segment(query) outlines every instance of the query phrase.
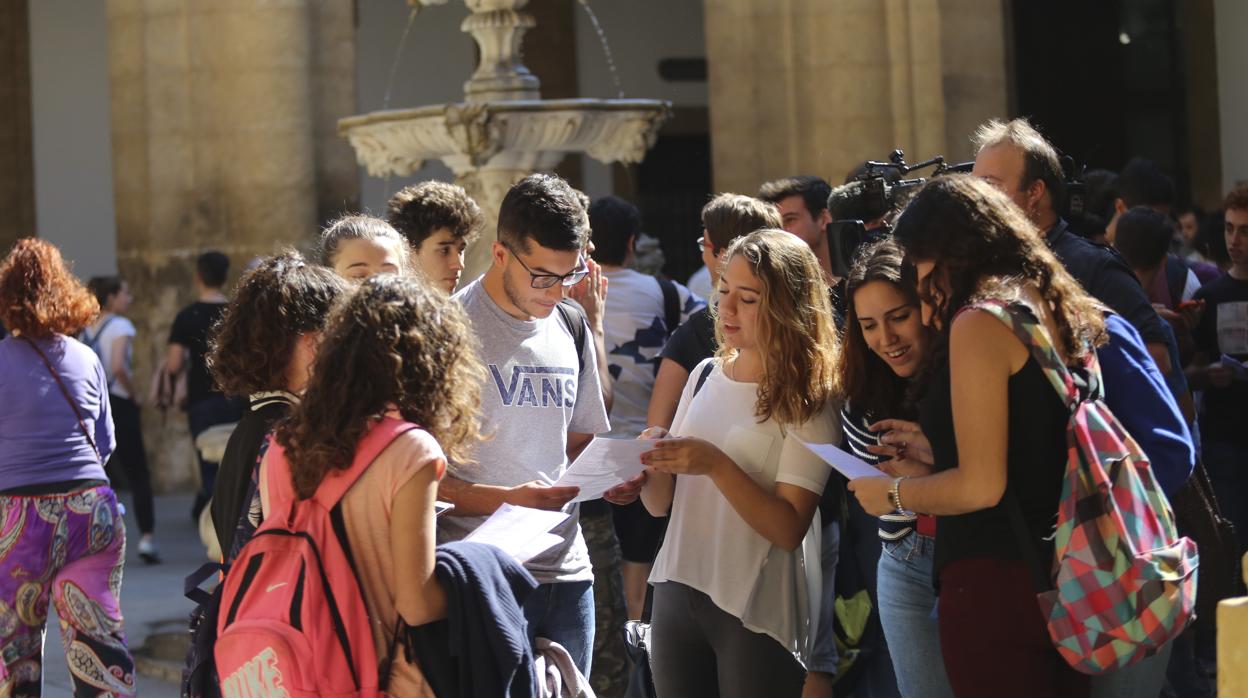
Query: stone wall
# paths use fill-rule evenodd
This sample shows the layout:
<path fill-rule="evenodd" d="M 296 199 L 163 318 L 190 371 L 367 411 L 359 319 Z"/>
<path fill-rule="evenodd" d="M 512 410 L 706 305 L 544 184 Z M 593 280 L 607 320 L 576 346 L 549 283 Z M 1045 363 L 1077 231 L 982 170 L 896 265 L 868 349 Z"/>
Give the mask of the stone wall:
<path fill-rule="evenodd" d="M 35 234 L 34 180 L 32 144 L 29 23 L 27 0 L 0 1 L 0 153 L 5 154 L 0 159 L 0 211 L 5 212 L 0 218 L 0 257 L 6 252 L 18 238 Z"/>
<path fill-rule="evenodd" d="M 140 334 L 134 357 L 141 386 L 163 358 L 168 330 L 176 311 L 192 299 L 191 274 L 196 256 L 209 248 L 225 252 L 232 260 L 231 284 L 252 258 L 290 246 L 310 247 L 322 218 L 355 205 L 356 183 L 353 156 L 335 134 L 336 119 L 354 112 L 353 14 L 350 4 L 327 0 L 108 0 L 108 18 L 119 272 L 132 283 L 136 300 L 131 313 Z M 149 409 L 144 413 L 146 438 L 158 491 L 187 488 L 197 476 L 182 414 L 161 415 Z"/>
<path fill-rule="evenodd" d="M 966 135 L 980 120 L 1003 114 L 1007 108 L 1004 24 L 1002 3 L 965 0 L 796 0 L 763 3 L 755 0 L 704 0 L 715 186 L 719 190 L 753 193 L 763 180 L 803 173 L 818 174 L 836 183 L 864 159 L 884 159 L 894 147 L 903 147 L 910 162 L 944 153 L 954 160 L 970 155 Z"/>

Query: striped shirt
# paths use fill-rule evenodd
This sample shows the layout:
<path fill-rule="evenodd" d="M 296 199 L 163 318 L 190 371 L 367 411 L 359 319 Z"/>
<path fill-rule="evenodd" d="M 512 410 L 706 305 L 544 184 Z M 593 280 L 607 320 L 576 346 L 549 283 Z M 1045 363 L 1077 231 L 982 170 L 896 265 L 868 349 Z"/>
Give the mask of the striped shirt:
<path fill-rule="evenodd" d="M 880 441 L 877 435 L 869 431 L 868 427 L 872 422 L 862 415 L 857 415 L 851 412 L 848 404 L 842 408 L 840 416 L 847 450 L 856 457 L 872 465 L 879 465 L 885 458 L 867 451 L 868 446 L 879 445 Z M 891 513 L 879 517 L 878 535 L 883 541 L 894 542 L 903 539 L 915 530 L 917 516 Z"/>

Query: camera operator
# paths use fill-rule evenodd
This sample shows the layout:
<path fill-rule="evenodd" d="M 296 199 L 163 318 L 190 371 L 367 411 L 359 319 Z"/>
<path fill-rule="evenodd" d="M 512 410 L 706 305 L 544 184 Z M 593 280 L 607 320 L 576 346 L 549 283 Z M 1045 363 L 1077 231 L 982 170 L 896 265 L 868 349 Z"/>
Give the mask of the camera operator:
<path fill-rule="evenodd" d="M 1058 212 L 1063 203 L 1065 191 L 1063 172 L 1055 149 L 1025 118 L 1005 122 L 994 119 L 980 126 L 973 138 L 977 153 L 972 173 L 986 180 L 1008 195 L 1045 236 L 1048 245 L 1067 269 L 1086 290 L 1134 326 L 1145 341 L 1148 351 L 1164 376 L 1171 370 L 1166 333 L 1161 320 L 1129 266 L 1111 249 L 1094 244 L 1072 233 Z"/>

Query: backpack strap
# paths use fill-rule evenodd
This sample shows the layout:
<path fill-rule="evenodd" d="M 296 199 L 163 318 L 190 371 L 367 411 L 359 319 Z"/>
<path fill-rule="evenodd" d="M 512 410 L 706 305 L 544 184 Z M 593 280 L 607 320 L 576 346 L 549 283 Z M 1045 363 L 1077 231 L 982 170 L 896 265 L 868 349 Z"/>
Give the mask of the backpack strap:
<path fill-rule="evenodd" d="M 1017 302 L 1009 303 L 998 299 L 988 299 L 974 302 L 960 310 L 958 314 L 972 309 L 988 312 L 1010 328 L 1037 362 L 1050 383 L 1071 412 L 1085 398 L 1098 398 L 1102 396 L 1100 371 L 1094 352 L 1090 352 L 1084 366 L 1087 371 L 1087 394 L 1082 397 L 1078 382 L 1058 354 L 1048 329 L 1025 303 Z"/>
<path fill-rule="evenodd" d="M 396 438 L 406 432 L 419 427 L 415 424 L 390 417 L 382 417 L 361 439 L 357 446 L 353 462 L 348 469 L 331 471 L 320 484 L 313 498 L 327 510 L 332 510 L 373 461 Z M 274 457 L 268 459 L 267 485 L 270 511 L 276 511 L 297 500 L 292 483 L 290 465 L 280 444 L 273 442 L 268 453 Z"/>
<path fill-rule="evenodd" d="M 332 510 L 373 461 L 398 437 L 408 431 L 419 428 L 416 424 L 389 417 L 382 417 L 359 442 L 352 465 L 346 470 L 331 472 L 321 483 L 313 497 L 327 510 Z"/>
<path fill-rule="evenodd" d="M 1179 258 L 1172 254 L 1168 254 L 1165 258 L 1165 276 L 1168 294 L 1172 304 L 1171 308 L 1176 308 L 1180 305 L 1187 280 L 1188 268 Z"/>
<path fill-rule="evenodd" d="M 714 361 L 710 360 L 705 363 L 697 378 L 694 389 L 693 395 L 696 395 L 702 388 L 714 367 Z"/>
<path fill-rule="evenodd" d="M 567 299 L 564 299 L 554 306 L 564 325 L 571 333 L 575 341 L 579 370 L 584 372 L 584 354 L 587 330 L 584 313 L 580 307 Z"/>
<path fill-rule="evenodd" d="M 679 292 L 675 283 L 668 279 L 655 277 L 662 292 L 664 308 L 664 317 L 667 337 L 671 335 L 676 330 L 680 323 L 681 307 Z"/>

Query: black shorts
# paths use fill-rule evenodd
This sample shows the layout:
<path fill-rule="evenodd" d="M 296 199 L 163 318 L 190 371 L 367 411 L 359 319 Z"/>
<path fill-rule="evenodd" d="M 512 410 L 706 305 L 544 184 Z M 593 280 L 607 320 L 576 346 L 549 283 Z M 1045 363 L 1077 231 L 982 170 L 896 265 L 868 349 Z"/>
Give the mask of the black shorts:
<path fill-rule="evenodd" d="M 650 564 L 655 560 L 667 523 L 667 517 L 653 517 L 645 508 L 639 498 L 631 504 L 623 506 L 613 506 L 614 523 L 621 550 L 622 558 L 627 562 Z"/>

